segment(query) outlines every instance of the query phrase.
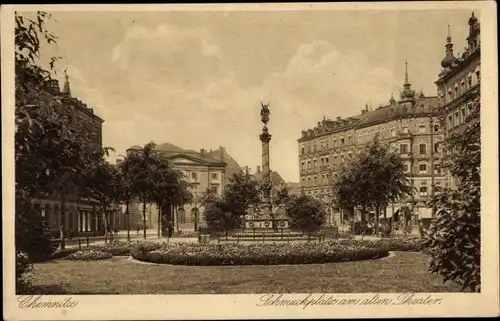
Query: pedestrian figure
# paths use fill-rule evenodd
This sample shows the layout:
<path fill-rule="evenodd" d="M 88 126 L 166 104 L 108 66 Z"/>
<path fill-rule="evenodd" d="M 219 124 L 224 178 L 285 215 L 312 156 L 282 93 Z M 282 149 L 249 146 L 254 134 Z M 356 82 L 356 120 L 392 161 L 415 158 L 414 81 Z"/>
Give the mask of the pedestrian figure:
<path fill-rule="evenodd" d="M 136 228 L 137 232 L 137 236 L 138 236 L 140 232 L 140 228 L 138 224 Z"/>

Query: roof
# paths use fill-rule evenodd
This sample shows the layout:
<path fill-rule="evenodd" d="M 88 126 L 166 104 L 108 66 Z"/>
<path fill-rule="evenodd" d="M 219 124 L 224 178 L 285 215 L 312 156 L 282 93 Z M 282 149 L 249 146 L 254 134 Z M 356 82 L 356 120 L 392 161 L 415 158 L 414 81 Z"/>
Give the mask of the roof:
<path fill-rule="evenodd" d="M 302 131 L 302 137 L 298 139 L 299 142 L 309 138 L 313 138 L 331 133 L 340 132 L 350 129 L 357 129 L 366 127 L 387 121 L 396 118 L 416 116 L 424 116 L 436 111 L 438 104 L 438 97 L 434 96 L 426 97 L 421 94 L 414 99 L 414 107 L 405 110 L 404 105 L 404 101 L 397 102 L 395 101 L 387 105 L 378 107 L 377 109 L 369 111 L 363 111 L 362 113 L 355 116 L 344 119 L 337 118 L 337 121 L 326 119 L 319 123 L 315 128 Z"/>
<path fill-rule="evenodd" d="M 236 161 L 227 151 L 224 147 L 220 146 L 219 149 L 212 151 L 206 153 L 206 155 L 212 158 L 221 160 L 222 161 L 226 163 L 226 168 L 224 178 L 225 184 L 229 183 L 230 179 L 233 175 L 234 174 L 238 174 L 242 172 L 242 168 L 241 167 Z"/>
<path fill-rule="evenodd" d="M 186 150 L 179 147 L 175 145 L 168 143 L 163 143 L 156 146 L 155 151 L 161 152 L 161 154 L 169 159 L 173 159 L 178 157 L 182 157 L 194 160 L 194 161 L 198 160 L 213 166 L 226 166 L 226 162 L 222 161 L 220 158 L 216 158 L 211 156 L 206 153 L 197 152 L 192 150 Z M 142 147 L 135 145 L 126 150 L 142 149 Z"/>
<path fill-rule="evenodd" d="M 281 185 L 281 184 L 285 184 L 285 182 L 279 173 L 271 170 L 271 182 L 273 186 L 277 187 Z M 263 179 L 263 171 L 261 171 L 253 174 L 251 175 L 254 176 L 258 181 L 262 181 Z"/>
<path fill-rule="evenodd" d="M 361 120 L 355 124 L 354 128 L 359 128 L 366 127 L 370 125 L 390 120 L 392 118 L 408 116 L 421 116 L 433 112 L 438 105 L 438 98 L 434 96 L 435 97 L 417 97 L 415 100 L 414 107 L 410 108 L 405 111 L 402 102 L 394 102 L 396 103 L 380 107 L 372 111 L 367 112 L 361 116 Z"/>

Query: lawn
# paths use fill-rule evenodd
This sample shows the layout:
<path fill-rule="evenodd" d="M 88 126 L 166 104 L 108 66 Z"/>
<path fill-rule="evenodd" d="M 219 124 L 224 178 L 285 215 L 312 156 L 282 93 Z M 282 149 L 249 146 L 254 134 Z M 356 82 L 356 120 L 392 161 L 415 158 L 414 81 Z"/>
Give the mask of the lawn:
<path fill-rule="evenodd" d="M 452 283 L 443 284 L 440 278 L 427 272 L 428 256 L 420 253 L 399 252 L 394 256 L 377 260 L 327 264 L 276 266 L 202 267 L 141 264 L 119 256 L 103 261 L 75 261 L 57 260 L 35 265 L 35 284 L 40 294 L 192 294 L 267 293 L 272 292 L 289 293 L 300 292 L 304 293 L 319 292 L 331 293 L 396 292 L 458 292 L 459 288 Z"/>

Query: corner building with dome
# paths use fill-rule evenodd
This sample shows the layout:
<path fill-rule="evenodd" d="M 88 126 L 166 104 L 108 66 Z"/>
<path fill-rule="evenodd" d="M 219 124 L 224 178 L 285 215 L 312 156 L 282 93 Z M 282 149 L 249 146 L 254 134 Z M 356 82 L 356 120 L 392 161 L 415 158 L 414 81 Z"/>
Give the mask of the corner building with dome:
<path fill-rule="evenodd" d="M 300 181 L 301 189 L 304 193 L 324 202 L 329 214 L 328 222 L 339 224 L 352 215 L 356 217 L 360 213 L 348 213 L 336 206 L 330 204 L 332 180 L 337 176 L 344 163 L 356 153 L 360 151 L 378 135 L 380 142 L 393 151 L 399 153 L 405 162 L 405 171 L 416 191 L 412 196 L 382 210 L 388 219 L 402 207 L 409 207 L 414 224 L 418 218 L 428 223 L 432 218 L 432 210 L 426 207 L 426 202 L 443 187 L 453 187 L 453 181 L 441 164 L 443 157 L 443 141 L 447 135 L 459 131 L 466 118 L 470 113 L 468 102 L 479 95 L 480 74 L 479 35 L 479 23 L 473 13 L 469 20 L 470 30 L 467 40 L 469 44 L 461 58 L 453 56 L 453 45 L 449 35 L 445 45 L 445 57 L 442 62 L 442 69 L 436 82 L 438 96 L 429 96 L 421 92 L 417 94 L 412 88 L 409 79 L 407 62 L 404 83 L 397 101 L 392 95 L 387 103 L 371 111 L 366 105 L 357 115 L 348 118 L 324 119 L 313 128 L 304 130 L 298 140 Z M 448 121 L 442 122 L 444 116 Z M 372 218 L 376 214 L 372 210 Z"/>

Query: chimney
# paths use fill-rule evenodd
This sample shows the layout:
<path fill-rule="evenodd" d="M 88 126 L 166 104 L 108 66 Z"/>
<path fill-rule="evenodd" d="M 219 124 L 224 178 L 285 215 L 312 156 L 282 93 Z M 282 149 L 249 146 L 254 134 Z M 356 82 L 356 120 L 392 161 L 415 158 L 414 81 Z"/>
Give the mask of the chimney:
<path fill-rule="evenodd" d="M 221 146 L 220 147 L 220 161 L 223 162 L 224 162 L 224 156 L 225 148 Z"/>
<path fill-rule="evenodd" d="M 205 155 L 205 149 L 200 149 L 200 154 Z"/>
<path fill-rule="evenodd" d="M 257 166 L 257 173 L 260 173 L 261 171 L 261 166 Z"/>
<path fill-rule="evenodd" d="M 249 166 L 245 166 L 245 174 L 248 175 L 249 173 Z"/>
<path fill-rule="evenodd" d="M 336 120 L 339 121 L 341 120 L 341 117 L 336 117 Z"/>
<path fill-rule="evenodd" d="M 321 122 L 317 122 L 317 127 L 320 128 L 321 126 Z"/>

